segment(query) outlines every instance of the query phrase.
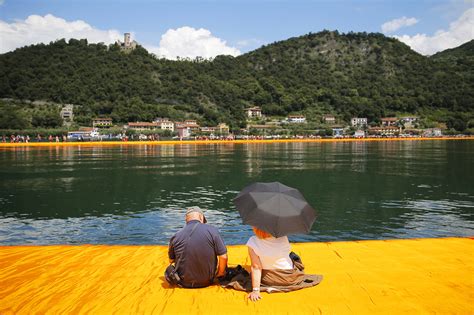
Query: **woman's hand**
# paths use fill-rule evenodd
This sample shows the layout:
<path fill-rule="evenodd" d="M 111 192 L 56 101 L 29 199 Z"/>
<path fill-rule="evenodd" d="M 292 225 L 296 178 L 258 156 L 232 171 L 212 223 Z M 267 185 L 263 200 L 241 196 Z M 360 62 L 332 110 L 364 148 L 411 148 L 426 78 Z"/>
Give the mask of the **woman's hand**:
<path fill-rule="evenodd" d="M 260 292 L 260 287 L 261 277 L 262 267 L 260 259 L 258 256 L 250 246 L 248 249 L 249 250 L 249 254 L 251 261 L 251 273 L 252 285 L 253 291 L 248 295 L 248 299 L 249 299 L 254 302 L 259 300 L 261 299 Z"/>
<path fill-rule="evenodd" d="M 260 300 L 261 298 L 260 291 L 252 291 L 252 292 L 248 294 L 248 299 L 249 299 L 254 302 Z"/>

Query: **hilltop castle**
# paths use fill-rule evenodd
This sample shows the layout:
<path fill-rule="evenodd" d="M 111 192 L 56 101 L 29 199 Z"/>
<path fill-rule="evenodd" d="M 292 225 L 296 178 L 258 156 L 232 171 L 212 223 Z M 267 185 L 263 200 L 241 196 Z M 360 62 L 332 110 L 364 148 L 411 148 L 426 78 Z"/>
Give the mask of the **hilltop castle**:
<path fill-rule="evenodd" d="M 119 40 L 115 43 L 119 45 L 121 50 L 126 52 L 131 51 L 135 49 L 138 43 L 135 40 L 131 41 L 130 40 L 130 33 L 124 33 L 124 41 L 123 43 Z"/>

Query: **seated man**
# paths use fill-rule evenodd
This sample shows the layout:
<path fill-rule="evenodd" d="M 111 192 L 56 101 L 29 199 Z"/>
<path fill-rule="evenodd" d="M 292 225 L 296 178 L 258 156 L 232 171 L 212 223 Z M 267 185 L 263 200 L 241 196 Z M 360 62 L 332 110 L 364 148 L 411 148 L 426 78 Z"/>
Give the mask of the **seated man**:
<path fill-rule="evenodd" d="M 207 221 L 202 211 L 199 207 L 195 206 L 187 209 L 186 216 L 186 226 L 175 234 L 170 240 L 168 254 L 171 263 L 175 262 L 177 266 L 177 272 L 181 280 L 179 284 L 183 287 L 190 288 L 196 288 L 205 287 L 213 284 L 215 278 L 225 275 L 227 264 L 227 249 L 217 229 L 210 225 L 205 224 Z"/>

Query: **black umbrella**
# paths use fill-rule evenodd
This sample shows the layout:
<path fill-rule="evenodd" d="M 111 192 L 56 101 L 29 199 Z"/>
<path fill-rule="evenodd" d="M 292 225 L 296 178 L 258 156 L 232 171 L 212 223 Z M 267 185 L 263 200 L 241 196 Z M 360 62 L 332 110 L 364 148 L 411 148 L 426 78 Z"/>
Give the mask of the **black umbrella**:
<path fill-rule="evenodd" d="M 258 228 L 269 233 L 275 237 L 279 237 L 291 234 L 304 233 L 308 233 L 316 218 L 315 210 L 309 205 L 302 195 L 297 189 L 289 187 L 278 182 L 266 183 L 259 183 L 258 182 L 245 187 L 233 201 L 240 214 L 244 223 Z"/>

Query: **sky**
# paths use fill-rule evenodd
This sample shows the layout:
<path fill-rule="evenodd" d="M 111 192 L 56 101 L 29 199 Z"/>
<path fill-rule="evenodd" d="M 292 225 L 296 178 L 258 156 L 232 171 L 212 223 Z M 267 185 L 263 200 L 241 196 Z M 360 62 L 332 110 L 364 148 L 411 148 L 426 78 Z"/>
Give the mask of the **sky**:
<path fill-rule="evenodd" d="M 236 56 L 270 43 L 327 29 L 342 32 L 377 32 L 397 38 L 421 54 L 428 55 L 450 48 L 456 47 L 474 38 L 474 0 L 400 0 L 396 1 L 382 0 L 235 0 L 135 0 L 0 0 L 0 53 L 5 53 L 26 45 L 51 42 L 62 38 L 87 38 L 89 42 L 102 42 L 109 44 L 123 39 L 123 33 L 130 32 L 133 39 L 157 56 L 169 59 L 201 57 L 210 58 L 223 54 Z"/>

